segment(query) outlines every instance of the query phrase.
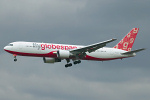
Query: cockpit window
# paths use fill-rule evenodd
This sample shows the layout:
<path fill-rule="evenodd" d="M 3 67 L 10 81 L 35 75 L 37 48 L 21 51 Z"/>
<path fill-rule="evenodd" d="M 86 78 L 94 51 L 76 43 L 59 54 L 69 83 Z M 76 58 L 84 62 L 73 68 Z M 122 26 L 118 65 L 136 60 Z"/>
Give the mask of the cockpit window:
<path fill-rule="evenodd" d="M 8 46 L 13 46 L 13 44 L 8 44 Z"/>

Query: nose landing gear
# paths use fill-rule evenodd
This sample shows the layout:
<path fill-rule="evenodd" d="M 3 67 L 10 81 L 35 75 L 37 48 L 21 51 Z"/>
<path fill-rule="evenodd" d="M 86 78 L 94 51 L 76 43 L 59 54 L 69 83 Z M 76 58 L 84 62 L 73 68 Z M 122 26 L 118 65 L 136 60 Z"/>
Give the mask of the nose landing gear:
<path fill-rule="evenodd" d="M 15 63 L 17 60 L 16 56 L 18 55 L 14 54 L 13 53 Z"/>

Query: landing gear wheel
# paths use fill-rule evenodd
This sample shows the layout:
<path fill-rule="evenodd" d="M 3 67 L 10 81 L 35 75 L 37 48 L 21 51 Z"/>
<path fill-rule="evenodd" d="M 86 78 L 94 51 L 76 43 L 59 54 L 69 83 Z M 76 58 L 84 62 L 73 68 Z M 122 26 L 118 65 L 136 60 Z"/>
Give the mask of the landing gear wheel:
<path fill-rule="evenodd" d="M 76 62 L 72 62 L 75 64 L 77 64 L 77 61 L 74 61 Z"/>
<path fill-rule="evenodd" d="M 18 59 L 14 59 L 15 63 L 17 60 Z"/>
<path fill-rule="evenodd" d="M 81 60 L 78 60 L 78 64 L 81 63 Z"/>
<path fill-rule="evenodd" d="M 69 63 L 64 66 L 67 68 L 72 66 L 72 63 Z"/>
<path fill-rule="evenodd" d="M 81 60 L 77 60 L 79 61 L 74 61 L 74 64 L 78 64 L 81 63 Z"/>
<path fill-rule="evenodd" d="M 69 67 L 73 66 L 72 65 L 72 63 L 69 63 Z"/>
<path fill-rule="evenodd" d="M 66 64 L 65 66 L 67 69 L 68 65 L 68 64 Z"/>

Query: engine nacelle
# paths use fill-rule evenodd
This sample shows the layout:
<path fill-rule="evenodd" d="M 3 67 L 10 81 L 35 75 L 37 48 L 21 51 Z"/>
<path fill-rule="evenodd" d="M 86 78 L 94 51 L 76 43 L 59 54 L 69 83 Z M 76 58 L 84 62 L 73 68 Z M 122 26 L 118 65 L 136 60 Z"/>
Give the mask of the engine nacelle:
<path fill-rule="evenodd" d="M 60 58 L 69 58 L 71 55 L 70 51 L 63 50 L 59 50 L 58 52 L 57 50 L 57 57 Z"/>
<path fill-rule="evenodd" d="M 61 59 L 55 58 L 50 58 L 46 57 L 48 58 L 43 57 L 44 64 L 45 63 L 50 63 L 61 62 Z"/>

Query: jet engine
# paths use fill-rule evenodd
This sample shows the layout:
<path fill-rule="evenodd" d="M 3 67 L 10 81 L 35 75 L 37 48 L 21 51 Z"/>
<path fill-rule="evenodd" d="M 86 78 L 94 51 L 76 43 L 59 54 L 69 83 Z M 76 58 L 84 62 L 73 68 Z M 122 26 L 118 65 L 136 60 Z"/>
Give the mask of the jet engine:
<path fill-rule="evenodd" d="M 57 57 L 60 58 L 69 58 L 72 54 L 71 55 L 70 51 L 63 50 L 59 50 L 58 52 L 57 50 Z"/>
<path fill-rule="evenodd" d="M 53 58 L 43 57 L 44 64 L 45 63 L 50 63 L 61 62 L 61 59 L 57 58 Z"/>

